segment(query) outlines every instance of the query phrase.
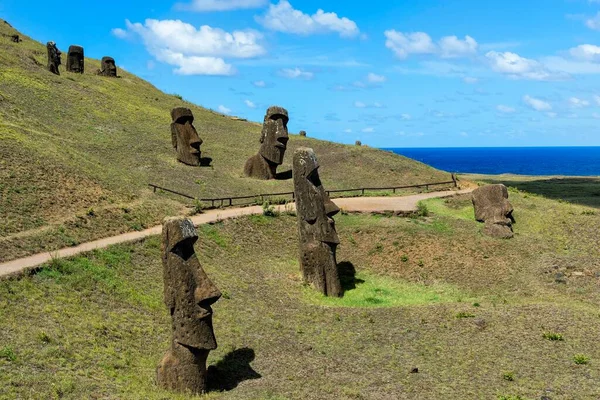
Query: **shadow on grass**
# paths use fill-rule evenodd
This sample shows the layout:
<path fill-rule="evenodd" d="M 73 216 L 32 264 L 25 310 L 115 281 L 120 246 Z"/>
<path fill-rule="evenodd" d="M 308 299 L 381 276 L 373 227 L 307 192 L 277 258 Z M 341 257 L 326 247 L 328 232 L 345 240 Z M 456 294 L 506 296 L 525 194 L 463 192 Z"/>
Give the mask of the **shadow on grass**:
<path fill-rule="evenodd" d="M 212 158 L 208 157 L 201 157 L 200 160 L 200 166 L 203 167 L 209 167 L 211 164 L 213 160 Z"/>
<path fill-rule="evenodd" d="M 356 289 L 357 285 L 364 283 L 365 281 L 356 277 L 356 270 L 354 266 L 351 262 L 345 261 L 337 264 L 338 273 L 343 291 L 346 292 L 351 290 Z"/>
<path fill-rule="evenodd" d="M 245 380 L 256 379 L 261 378 L 261 375 L 252 369 L 249 363 L 255 359 L 255 353 L 253 349 L 247 348 L 241 348 L 233 351 L 227 354 L 219 361 L 215 364 L 208 367 L 207 371 L 208 391 L 229 391 L 237 387 L 239 383 Z"/>
<path fill-rule="evenodd" d="M 276 174 L 276 180 L 287 180 L 292 179 L 292 170 L 288 170 Z"/>
<path fill-rule="evenodd" d="M 505 179 L 484 179 L 485 182 L 494 183 L 502 183 L 508 187 L 513 187 L 526 192 L 539 195 L 549 199 L 566 201 L 567 202 L 592 207 L 600 208 L 600 178 L 578 178 L 574 177 L 572 178 L 547 178 L 535 180 L 522 180 L 524 181 Z"/>

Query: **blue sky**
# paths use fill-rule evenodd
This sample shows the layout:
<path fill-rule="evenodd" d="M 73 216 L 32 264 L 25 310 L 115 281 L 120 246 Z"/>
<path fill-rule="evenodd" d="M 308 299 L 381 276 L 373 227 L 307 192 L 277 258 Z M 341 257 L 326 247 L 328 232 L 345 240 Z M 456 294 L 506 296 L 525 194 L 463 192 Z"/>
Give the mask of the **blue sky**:
<path fill-rule="evenodd" d="M 600 0 L 509 0 L 497 1 L 451 0 L 395 1 L 373 0 L 369 2 L 294 0 L 156 0 L 112 2 L 88 2 L 84 9 L 67 2 L 28 1 L 26 9 L 21 0 L 1 0 L 0 16 L 24 33 L 43 42 L 54 40 L 63 51 L 71 44 L 83 45 L 89 57 L 113 56 L 118 65 L 146 79 L 165 92 L 176 93 L 197 104 L 251 120 L 261 121 L 267 106 L 276 104 L 287 108 L 290 113 L 289 131 L 307 130 L 309 136 L 346 143 L 358 140 L 375 147 L 527 146 L 580 145 L 600 145 Z"/>

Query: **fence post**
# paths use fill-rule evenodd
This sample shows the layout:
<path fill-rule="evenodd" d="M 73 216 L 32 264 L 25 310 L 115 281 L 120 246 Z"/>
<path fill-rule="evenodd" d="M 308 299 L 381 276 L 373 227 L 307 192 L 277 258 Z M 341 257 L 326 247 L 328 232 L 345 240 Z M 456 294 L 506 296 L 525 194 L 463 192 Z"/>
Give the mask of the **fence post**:
<path fill-rule="evenodd" d="M 365 193 L 365 188 L 362 188 L 362 194 L 364 197 Z"/>
<path fill-rule="evenodd" d="M 453 179 L 454 187 L 456 188 L 458 187 L 457 182 L 456 176 L 455 173 L 451 173 L 452 181 Z"/>

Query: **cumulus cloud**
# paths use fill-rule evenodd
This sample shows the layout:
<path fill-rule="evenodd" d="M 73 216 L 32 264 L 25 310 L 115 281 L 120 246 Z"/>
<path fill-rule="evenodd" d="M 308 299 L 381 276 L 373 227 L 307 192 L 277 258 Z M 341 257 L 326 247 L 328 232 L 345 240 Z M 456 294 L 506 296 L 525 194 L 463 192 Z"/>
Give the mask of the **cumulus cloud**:
<path fill-rule="evenodd" d="M 367 81 L 371 83 L 382 83 L 386 81 L 386 77 L 382 75 L 380 75 L 373 73 L 369 73 L 367 76 Z"/>
<path fill-rule="evenodd" d="M 495 108 L 500 112 L 505 113 L 513 113 L 516 111 L 515 108 L 509 106 L 503 105 L 499 105 Z"/>
<path fill-rule="evenodd" d="M 255 103 L 251 101 L 246 99 L 245 101 L 244 99 L 244 103 L 246 104 L 246 106 L 253 109 L 256 108 L 256 104 Z"/>
<path fill-rule="evenodd" d="M 436 54 L 443 58 L 452 58 L 465 57 L 473 55 L 477 53 L 478 44 L 473 38 L 467 35 L 463 41 L 456 36 L 447 36 L 440 39 L 437 44 L 433 42 L 432 38 L 425 32 L 402 33 L 392 29 L 384 32 L 386 39 L 385 44 L 387 48 L 391 49 L 398 58 L 403 59 L 407 58 L 410 54 Z"/>
<path fill-rule="evenodd" d="M 175 3 L 175 10 L 200 12 L 221 11 L 226 11 L 238 9 L 244 9 L 259 8 L 265 6 L 268 2 L 268 0 L 193 0 L 189 3 Z"/>
<path fill-rule="evenodd" d="M 219 105 L 217 109 L 220 112 L 224 114 L 230 114 L 232 110 L 228 108 L 223 105 Z"/>
<path fill-rule="evenodd" d="M 587 61 L 600 61 L 600 47 L 595 45 L 588 44 L 584 44 L 573 48 L 569 50 L 570 55 L 575 58 Z"/>
<path fill-rule="evenodd" d="M 540 99 L 535 98 L 528 95 L 523 96 L 523 100 L 528 106 L 537 111 L 548 111 L 552 110 L 552 106 L 547 102 Z"/>
<path fill-rule="evenodd" d="M 250 30 L 227 32 L 221 29 L 204 25 L 196 29 L 193 25 L 177 20 L 164 20 L 146 19 L 144 24 L 131 22 L 126 19 L 127 35 L 136 35 L 140 37 L 149 53 L 153 55 L 157 60 L 175 66 L 175 73 L 185 75 L 231 75 L 235 73 L 235 68 L 224 60 L 227 58 L 250 58 L 257 57 L 266 53 L 265 49 L 260 43 L 262 36 L 258 31 Z"/>
<path fill-rule="evenodd" d="M 300 79 L 309 80 L 313 78 L 314 74 L 311 72 L 305 71 L 301 69 L 296 67 L 297 68 L 285 68 L 280 70 L 279 73 L 280 76 L 290 79 Z"/>
<path fill-rule="evenodd" d="M 335 12 L 326 12 L 320 9 L 313 15 L 306 14 L 299 10 L 294 9 L 290 3 L 286 0 L 280 0 L 278 4 L 270 4 L 268 10 L 264 16 L 256 17 L 256 21 L 268 29 L 281 32 L 303 35 L 317 34 L 334 32 L 345 38 L 350 38 L 358 36 L 360 32 L 357 24 L 353 21 L 345 17 L 339 17 Z"/>
<path fill-rule="evenodd" d="M 121 28 L 115 28 L 111 30 L 111 32 L 114 36 L 118 38 L 123 39 L 127 38 L 129 36 L 127 31 Z"/>
<path fill-rule="evenodd" d="M 549 70 L 542 64 L 535 60 L 522 57 L 515 53 L 509 52 L 500 53 L 493 51 L 489 51 L 485 56 L 492 70 L 499 73 L 504 74 L 514 79 L 526 79 L 544 81 L 566 79 L 565 73 L 554 72 Z"/>
<path fill-rule="evenodd" d="M 569 103 L 572 108 L 582 108 L 586 107 L 590 105 L 589 101 L 575 97 L 572 97 L 568 99 Z"/>

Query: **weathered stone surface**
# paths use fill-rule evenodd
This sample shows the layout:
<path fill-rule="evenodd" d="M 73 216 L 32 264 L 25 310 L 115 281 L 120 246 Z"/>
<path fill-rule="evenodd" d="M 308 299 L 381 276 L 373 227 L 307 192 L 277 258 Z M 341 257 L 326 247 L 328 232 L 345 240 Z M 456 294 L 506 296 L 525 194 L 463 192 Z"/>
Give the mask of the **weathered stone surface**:
<path fill-rule="evenodd" d="M 164 220 L 163 224 L 161 249 L 162 253 L 164 288 L 164 300 L 172 319 L 172 340 L 170 349 L 166 352 L 157 369 L 157 382 L 163 388 L 180 392 L 189 392 L 193 394 L 203 393 L 206 389 L 206 361 L 209 351 L 217 347 L 212 324 L 212 305 L 220 298 L 221 293 L 208 277 L 199 263 L 193 247 L 198 238 L 195 228 L 191 220 L 183 217 L 172 217 Z"/>
<path fill-rule="evenodd" d="M 67 59 L 66 70 L 70 72 L 79 73 L 84 73 L 84 51 L 83 47 L 76 45 L 71 45 L 68 50 Z"/>
<path fill-rule="evenodd" d="M 201 157 L 201 152 L 200 147 L 203 142 L 200 138 L 193 124 L 194 119 L 191 109 L 181 107 L 175 108 L 171 111 L 172 122 L 171 125 L 171 132 L 172 144 L 177 152 L 177 160 L 188 165 L 196 166 L 200 165 Z"/>
<path fill-rule="evenodd" d="M 306 131 L 302 130 L 299 132 L 300 137 L 301 136 L 306 137 L 307 135 Z"/>
<path fill-rule="evenodd" d="M 362 146 L 362 142 L 358 140 L 355 142 L 356 147 L 357 146 Z"/>
<path fill-rule="evenodd" d="M 246 163 L 244 169 L 244 174 L 249 177 L 266 180 L 271 179 L 275 179 L 276 175 L 277 166 L 282 164 L 289 137 L 288 134 L 287 124 L 289 120 L 287 110 L 281 107 L 275 106 L 269 107 L 264 118 L 260 141 L 261 145 L 259 153 L 249 158 Z"/>
<path fill-rule="evenodd" d="M 329 296 L 342 296 L 343 292 L 338 272 L 336 260 L 336 248 L 339 243 L 334 221 L 332 217 L 339 212 L 339 208 L 330 200 L 321 183 L 318 172 L 319 165 L 313 149 L 301 147 L 295 151 L 293 159 L 293 179 L 298 221 L 301 272 L 304 280 L 312 285 L 323 294 Z"/>
<path fill-rule="evenodd" d="M 23 40 L 21 40 L 19 35 L 15 34 L 14 34 L 9 37 L 11 37 L 11 41 L 17 43 L 21 42 Z"/>
<path fill-rule="evenodd" d="M 47 67 L 49 71 L 57 75 L 60 75 L 59 68 L 60 63 L 61 65 L 61 53 L 57 47 L 55 42 L 51 41 L 47 43 L 48 63 Z"/>
<path fill-rule="evenodd" d="M 514 221 L 512 214 L 513 208 L 508 199 L 508 191 L 505 185 L 499 184 L 481 186 L 472 192 L 472 201 L 475 213 L 475 219 L 480 222 L 484 222 L 485 226 L 483 232 L 489 236 L 501 238 L 508 238 L 513 237 L 512 225 Z"/>
<path fill-rule="evenodd" d="M 117 68 L 115 62 L 115 60 L 111 57 L 103 57 L 101 61 L 101 66 L 100 70 L 98 70 L 97 74 L 100 75 L 110 77 L 117 77 Z"/>

